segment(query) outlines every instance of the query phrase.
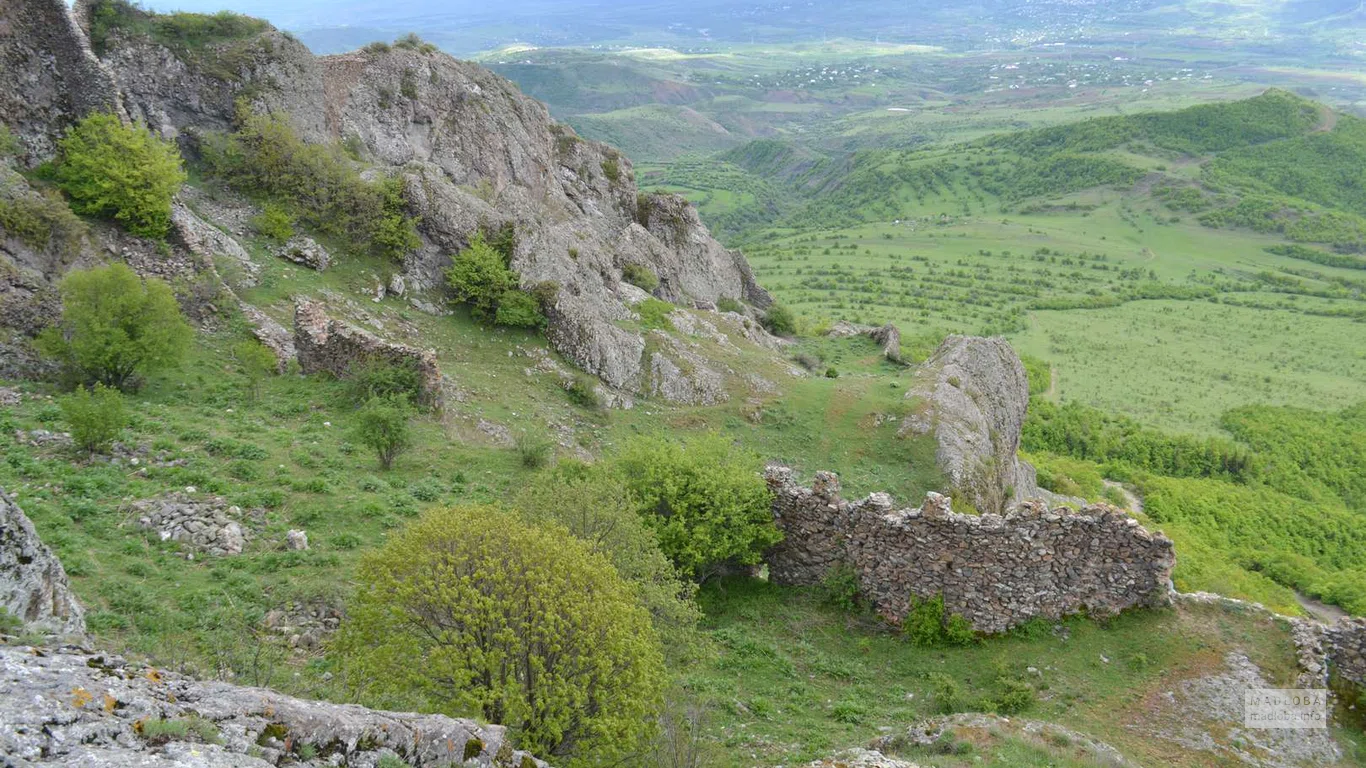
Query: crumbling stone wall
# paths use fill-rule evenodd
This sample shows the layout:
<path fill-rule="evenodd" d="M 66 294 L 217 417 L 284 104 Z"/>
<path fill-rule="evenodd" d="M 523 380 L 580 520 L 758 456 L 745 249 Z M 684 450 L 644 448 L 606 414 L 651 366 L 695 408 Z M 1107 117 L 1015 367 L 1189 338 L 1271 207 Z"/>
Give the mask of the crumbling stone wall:
<path fill-rule="evenodd" d="M 1366 690 L 1366 618 L 1344 618 L 1324 630 L 1324 646 L 1331 670 L 1340 679 L 1351 683 Z"/>
<path fill-rule="evenodd" d="M 356 366 L 377 360 L 396 365 L 415 364 L 421 380 L 419 405 L 439 409 L 442 405 L 442 381 L 434 350 L 387 342 L 364 330 L 328 317 L 321 303 L 305 301 L 297 305 L 295 315 L 295 349 L 301 370 L 306 373 L 325 371 L 342 378 L 349 376 Z"/>
<path fill-rule="evenodd" d="M 946 609 L 967 619 L 979 632 L 1003 632 L 1036 616 L 1055 618 L 1084 611 L 1093 615 L 1111 615 L 1130 607 L 1163 605 L 1169 601 L 1171 571 L 1175 561 L 1172 542 L 1163 535 L 1150 533 L 1121 511 L 1107 505 L 1087 506 L 1079 513 L 1050 509 L 1041 502 L 1023 502 L 1006 514 L 963 515 L 950 511 L 948 497 L 931 492 L 920 509 L 895 509 L 890 495 L 880 493 L 852 503 L 840 499 L 838 477 L 828 472 L 818 473 L 811 489 L 798 486 L 790 469 L 775 467 L 765 477 L 775 494 L 774 517 L 787 538 L 768 555 L 771 579 L 780 584 L 815 585 L 835 566 L 846 565 L 856 573 L 863 596 L 888 620 L 899 624 L 910 611 L 912 600 L 943 595 Z"/>

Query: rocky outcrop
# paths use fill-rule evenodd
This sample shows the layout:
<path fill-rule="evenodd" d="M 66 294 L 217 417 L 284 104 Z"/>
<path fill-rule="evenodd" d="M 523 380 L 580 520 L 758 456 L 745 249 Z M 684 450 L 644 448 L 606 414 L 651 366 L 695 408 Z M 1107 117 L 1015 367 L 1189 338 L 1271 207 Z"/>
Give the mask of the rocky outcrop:
<path fill-rule="evenodd" d="M 31 522 L 16 503 L 0 489 L 0 607 L 23 622 L 27 631 L 64 635 L 79 635 L 85 632 L 84 612 L 70 588 L 65 571 L 57 558 L 40 539 Z"/>
<path fill-rule="evenodd" d="M 305 236 L 296 236 L 274 250 L 278 256 L 292 262 L 316 271 L 325 271 L 331 263 L 331 258 L 327 250 L 312 238 Z"/>
<path fill-rule="evenodd" d="M 819 759 L 807 764 L 807 768 L 919 768 L 918 764 L 887 756 L 877 751 L 859 748 L 847 750 L 829 758 Z"/>
<path fill-rule="evenodd" d="M 1042 497 L 1033 468 L 1017 458 L 1021 431 L 1029 401 L 1028 379 L 1018 355 L 1003 338 L 949 336 L 918 370 L 905 398 L 914 402 L 914 412 L 901 423 L 900 436 L 932 435 L 937 443 L 936 462 L 955 492 L 962 496 L 981 512 L 1003 513 L 1010 501 Z"/>
<path fill-rule="evenodd" d="M 385 755 L 396 756 L 415 768 L 455 765 L 509 768 L 544 768 L 544 763 L 512 748 L 504 728 L 444 716 L 389 712 L 293 698 L 267 689 L 197 681 L 108 656 L 71 648 L 41 651 L 23 647 L 4 647 L 0 649 L 0 753 L 24 766 L 105 766 L 113 768 L 266 768 L 277 765 L 328 766 L 373 766 Z M 192 722 L 198 725 L 166 743 L 144 739 L 142 725 L 155 720 Z"/>
<path fill-rule="evenodd" d="M 32 167 L 55 155 L 57 139 L 68 125 L 93 111 L 120 111 L 118 92 L 112 76 L 93 54 L 84 33 L 64 0 L 21 0 L 0 3 L 0 68 L 4 84 L 0 89 L 0 117 L 19 141 L 21 162 Z"/>
<path fill-rule="evenodd" d="M 878 493 L 850 503 L 840 498 L 838 478 L 831 472 L 818 473 L 811 489 L 798 486 L 790 469 L 774 466 L 765 475 L 774 496 L 773 517 L 786 538 L 766 556 L 773 582 L 798 585 L 818 584 L 834 567 L 849 567 L 856 575 L 862 596 L 886 619 L 899 624 L 917 601 L 942 595 L 946 611 L 965 617 L 978 632 L 1000 633 L 1035 617 L 1055 618 L 1084 611 L 1094 616 L 1112 615 L 1128 608 L 1168 604 L 1174 557 L 1173 543 L 1163 535 L 1150 533 L 1121 511 L 1107 505 L 1089 506 L 1076 515 L 1069 510 L 1053 511 L 1041 502 L 1021 502 L 1007 514 L 962 515 L 950 511 L 948 498 L 931 492 L 919 509 L 896 509 L 889 495 Z"/>
<path fill-rule="evenodd" d="M 340 378 L 350 376 L 359 367 L 374 363 L 383 363 L 398 366 L 414 366 L 420 381 L 417 405 L 439 409 L 443 403 L 441 374 L 437 365 L 435 350 L 419 348 L 385 341 L 367 331 L 328 317 L 322 304 L 315 302 L 300 302 L 295 311 L 295 347 L 301 370 L 305 373 L 327 372 Z"/>
<path fill-rule="evenodd" d="M 880 326 L 866 326 L 842 320 L 835 323 L 825 334 L 832 338 L 845 338 L 862 335 L 867 337 L 882 347 L 882 354 L 889 361 L 899 363 L 903 360 L 901 350 L 900 333 L 898 327 L 891 323 Z"/>

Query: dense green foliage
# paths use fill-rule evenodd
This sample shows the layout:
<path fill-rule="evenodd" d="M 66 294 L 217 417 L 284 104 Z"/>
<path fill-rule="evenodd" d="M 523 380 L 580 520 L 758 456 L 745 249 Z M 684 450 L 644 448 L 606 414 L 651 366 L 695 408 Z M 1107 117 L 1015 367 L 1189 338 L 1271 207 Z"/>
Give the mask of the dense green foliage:
<path fill-rule="evenodd" d="M 651 297 L 635 305 L 634 310 L 640 319 L 640 323 L 643 328 L 650 329 L 672 330 L 674 326 L 670 316 L 676 308 L 672 303 Z"/>
<path fill-rule="evenodd" d="M 795 313 L 784 305 L 774 302 L 766 311 L 763 317 L 763 324 L 765 328 L 775 335 L 784 336 L 793 336 L 797 331 L 797 319 Z"/>
<path fill-rule="evenodd" d="M 236 130 L 230 133 L 205 134 L 200 144 L 206 171 L 236 188 L 278 206 L 312 230 L 329 235 L 386 258 L 398 260 L 420 245 L 413 218 L 407 215 L 402 178 L 392 176 L 368 182 L 342 148 L 334 144 L 309 144 L 299 138 L 285 117 L 255 114 L 245 107 L 239 107 Z"/>
<path fill-rule="evenodd" d="M 539 523 L 552 522 L 563 526 L 595 552 L 610 560 L 617 573 L 632 586 L 641 602 L 649 611 L 661 636 L 670 638 L 669 651 L 680 650 L 700 618 L 700 612 L 692 599 L 697 587 L 681 575 L 660 549 L 654 532 L 639 513 L 639 503 L 625 480 L 610 469 L 571 461 L 565 461 L 539 475 L 516 497 L 515 505 L 529 521 Z"/>
<path fill-rule="evenodd" d="M 638 512 L 657 536 L 661 549 L 681 571 L 701 582 L 732 565 L 754 565 L 766 550 L 782 538 L 770 515 L 771 495 L 759 474 L 761 463 L 758 455 L 739 448 L 721 436 L 714 434 L 683 441 L 660 437 L 638 437 L 628 442 L 608 463 L 612 470 L 621 474 L 636 501 Z"/>
<path fill-rule="evenodd" d="M 169 230 L 172 199 L 186 179 L 178 150 L 173 142 L 161 140 L 143 126 L 126 126 L 112 113 L 95 113 L 78 122 L 61 141 L 54 177 L 71 199 L 72 208 L 79 214 L 113 218 L 134 235 L 163 239 Z"/>
<path fill-rule="evenodd" d="M 78 252 L 88 229 L 85 223 L 72 212 L 65 199 L 56 191 L 30 192 L 16 178 L 0 176 L 0 230 L 39 251 L 49 250 L 67 257 Z"/>
<path fill-rule="evenodd" d="M 1240 147 L 1221 154 L 1211 162 L 1205 174 L 1209 182 L 1308 201 L 1366 216 L 1366 189 L 1360 182 L 1359 169 L 1366 164 L 1366 120 L 1342 114 L 1333 130 L 1312 133 L 1283 141 Z"/>
<path fill-rule="evenodd" d="M 1320 411 L 1289 407 L 1247 406 L 1225 413 L 1222 423 L 1231 434 L 1254 450 L 1259 461 L 1259 473 L 1269 485 L 1287 494 L 1316 502 L 1340 500 L 1355 510 L 1366 512 L 1366 402 L 1338 411 Z M 1366 554 L 1361 565 L 1366 568 Z"/>
<path fill-rule="evenodd" d="M 251 220 L 252 226 L 260 234 L 271 239 L 282 243 L 294 236 L 295 232 L 294 228 L 295 218 L 283 207 L 275 203 L 266 203 L 262 208 L 262 212 Z"/>
<path fill-rule="evenodd" d="M 528 525 L 514 513 L 494 507 L 469 505 L 432 511 L 395 534 L 383 548 L 363 560 L 358 574 L 361 587 L 348 607 L 348 617 L 336 646 L 357 684 L 388 701 L 411 703 L 425 709 L 469 716 L 512 727 L 521 746 L 541 756 L 569 766 L 608 765 L 640 749 L 653 732 L 665 673 L 659 643 L 648 614 L 607 559 L 561 527 Z"/>
<path fill-rule="evenodd" d="M 243 341 L 233 346 L 233 358 L 248 380 L 248 391 L 252 400 L 258 399 L 265 379 L 279 371 L 279 363 L 274 352 L 255 339 Z"/>
<path fill-rule="evenodd" d="M 96 384 L 92 389 L 79 388 L 59 401 L 63 417 L 69 427 L 73 442 L 77 448 L 91 454 L 107 450 L 127 423 L 128 418 L 122 395 L 118 390 L 106 387 L 102 384 Z"/>
<path fill-rule="evenodd" d="M 412 446 L 412 434 L 409 422 L 412 415 L 412 409 L 405 396 L 375 396 L 366 401 L 357 414 L 352 434 L 355 441 L 369 448 L 376 454 L 381 470 L 391 470 L 395 460 Z"/>
<path fill-rule="evenodd" d="M 1032 402 L 1022 433 L 1021 445 L 1024 450 L 1051 452 L 1099 462 L 1120 461 L 1155 473 L 1176 477 L 1218 477 L 1241 481 L 1255 476 L 1254 461 L 1248 450 L 1229 441 L 1167 434 L 1147 428 L 1126 417 L 1108 414 L 1072 401 L 1060 406 L 1044 399 Z"/>
<path fill-rule="evenodd" d="M 446 271 L 447 280 L 456 301 L 469 306 L 472 316 L 482 321 L 506 326 L 538 328 L 544 324 L 545 319 L 541 305 L 537 298 L 519 289 L 517 275 L 510 267 L 510 248 L 499 248 L 499 237 L 491 241 L 482 233 L 476 233 L 471 239 L 469 245 L 454 256 L 451 265 Z"/>
<path fill-rule="evenodd" d="M 158 278 L 141 279 L 123 263 L 114 263 L 107 266 L 69 273 L 60 284 L 63 305 L 61 321 L 44 331 L 37 341 L 39 349 L 60 363 L 75 383 L 97 383 L 124 390 L 137 390 L 146 376 L 176 365 L 190 344 L 194 331 L 182 316 L 170 287 Z"/>
<path fill-rule="evenodd" d="M 1326 266 L 1337 267 L 1347 269 L 1366 269 L 1366 259 L 1355 256 L 1334 254 L 1317 249 L 1295 244 L 1284 244 L 1266 247 L 1267 252 L 1274 254 L 1311 262 Z"/>

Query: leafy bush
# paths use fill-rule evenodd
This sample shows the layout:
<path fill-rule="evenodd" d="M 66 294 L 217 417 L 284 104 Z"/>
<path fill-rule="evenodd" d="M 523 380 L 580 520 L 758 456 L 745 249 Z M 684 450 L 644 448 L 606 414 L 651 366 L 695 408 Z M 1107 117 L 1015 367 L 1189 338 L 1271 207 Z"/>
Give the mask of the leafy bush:
<path fill-rule="evenodd" d="M 676 309 L 673 304 L 651 297 L 637 304 L 634 308 L 640 319 L 641 326 L 648 329 L 672 330 L 674 326 L 669 316 Z"/>
<path fill-rule="evenodd" d="M 581 374 L 574 376 L 565 389 L 566 393 L 571 401 L 578 406 L 592 410 L 596 410 L 603 407 L 598 394 L 595 381 L 589 377 Z"/>
<path fill-rule="evenodd" d="M 614 183 L 618 182 L 621 177 L 621 172 L 619 158 L 615 155 L 608 155 L 601 163 L 601 168 L 605 176 L 609 182 Z"/>
<path fill-rule="evenodd" d="M 412 439 L 410 421 L 412 410 L 406 398 L 400 397 L 371 397 L 360 410 L 352 434 L 355 441 L 375 451 L 382 469 L 389 470 L 398 456 L 405 452 L 411 447 Z"/>
<path fill-rule="evenodd" d="M 517 496 L 515 504 L 531 522 L 555 522 L 566 527 L 570 533 L 610 560 L 620 576 L 632 584 L 642 604 L 648 609 L 661 636 L 670 638 L 669 649 L 678 650 L 700 620 L 700 610 L 693 600 L 697 585 L 685 580 L 660 549 L 655 535 L 638 513 L 638 502 L 623 479 L 609 467 L 598 467 L 573 461 L 564 461 L 552 469 L 541 473 Z"/>
<path fill-rule="evenodd" d="M 125 405 L 122 395 L 115 389 L 97 383 L 92 390 L 81 388 L 59 400 L 63 416 L 70 429 L 74 444 L 79 448 L 92 454 L 109 448 L 128 421 Z"/>
<path fill-rule="evenodd" d="M 650 267 L 635 263 L 628 263 L 622 267 L 622 279 L 631 284 L 647 292 L 652 292 L 657 289 L 660 283 L 659 277 Z"/>
<path fill-rule="evenodd" d="M 1020 358 L 1026 372 L 1028 383 L 1028 391 L 1030 396 L 1042 395 L 1050 389 L 1052 384 L 1052 372 L 1050 364 L 1046 361 L 1029 356 L 1022 355 Z"/>
<path fill-rule="evenodd" d="M 422 378 L 416 362 L 409 358 L 398 362 L 376 358 L 355 361 L 347 371 L 346 386 L 347 395 L 352 403 L 360 405 L 376 398 L 386 399 L 403 398 L 410 403 L 417 402 L 422 396 Z"/>
<path fill-rule="evenodd" d="M 398 260 L 420 245 L 415 220 L 407 215 L 402 178 L 386 177 L 373 181 L 365 180 L 339 144 L 309 144 L 300 139 L 284 117 L 255 114 L 243 105 L 237 115 L 238 128 L 230 134 L 210 133 L 202 136 L 201 151 L 207 172 L 248 194 L 263 196 L 294 215 L 312 230 L 357 244 L 379 256 Z"/>
<path fill-rule="evenodd" d="M 295 217 L 279 204 L 273 203 L 267 203 L 263 206 L 262 213 L 252 219 L 252 226 L 260 234 L 279 242 L 287 241 L 294 236 Z"/>
<path fill-rule="evenodd" d="M 568 765 L 607 764 L 636 752 L 653 734 L 665 674 L 660 645 L 648 615 L 607 559 L 559 526 L 534 526 L 495 506 L 465 506 L 431 511 L 399 532 L 379 551 L 364 558 L 357 574 L 360 583 L 335 646 L 337 655 L 361 686 L 417 709 L 465 715 L 512 727 L 521 746 L 540 756 Z"/>
<path fill-rule="evenodd" d="M 860 585 L 857 572 L 851 567 L 845 564 L 840 564 L 830 570 L 821 580 L 821 592 L 825 602 L 842 610 L 852 612 L 859 608 L 860 590 Z"/>
<path fill-rule="evenodd" d="M 176 365 L 187 350 L 194 332 L 181 315 L 170 286 L 155 277 L 142 280 L 125 264 L 115 263 L 107 266 L 69 273 L 59 284 L 63 302 L 62 317 L 58 324 L 45 330 L 36 341 L 39 349 L 62 364 L 71 378 L 80 383 L 98 383 L 125 390 L 135 389 L 146 375 Z"/>
<path fill-rule="evenodd" d="M 517 435 L 514 441 L 514 446 L 521 463 L 525 467 L 534 469 L 545 466 L 550 460 L 553 454 L 553 443 L 540 435 L 532 432 L 522 432 Z"/>
<path fill-rule="evenodd" d="M 790 336 L 795 335 L 797 328 L 796 316 L 788 308 L 781 304 L 774 303 L 767 310 L 762 321 L 765 328 L 773 334 L 781 336 Z"/>
<path fill-rule="evenodd" d="M 963 707 L 963 696 L 961 687 L 955 679 L 943 673 L 933 675 L 932 682 L 932 694 L 936 709 L 943 714 L 950 714 L 961 711 Z"/>
<path fill-rule="evenodd" d="M 717 300 L 716 304 L 718 312 L 731 312 L 740 314 L 744 314 L 744 305 L 739 301 L 730 297 L 722 297 Z"/>
<path fill-rule="evenodd" d="M 828 367 L 823 375 L 827 378 L 834 379 L 839 377 L 839 371 L 834 367 Z"/>
<path fill-rule="evenodd" d="M 969 622 L 961 616 L 948 613 L 945 608 L 943 594 L 927 599 L 911 599 L 910 610 L 902 623 L 903 636 L 914 645 L 921 647 L 930 647 L 943 644 L 964 645 L 975 641 L 977 637 Z"/>
<path fill-rule="evenodd" d="M 447 280 L 457 302 L 469 305 L 472 316 L 479 320 L 517 327 L 541 327 L 545 321 L 540 302 L 533 296 L 519 289 L 517 275 L 508 267 L 512 252 L 504 253 L 482 233 L 476 233 L 471 239 L 469 245 L 457 254 L 446 272 Z"/>
<path fill-rule="evenodd" d="M 278 362 L 274 352 L 256 340 L 245 340 L 233 346 L 233 357 L 247 379 L 250 398 L 253 402 L 259 398 L 262 385 L 266 379 L 278 371 Z"/>
<path fill-rule="evenodd" d="M 713 434 L 683 442 L 663 437 L 639 437 L 628 442 L 608 464 L 622 476 L 636 499 L 639 512 L 658 537 L 662 551 L 685 573 L 698 580 L 705 580 L 729 564 L 751 565 L 757 563 L 765 551 L 783 537 L 772 521 L 771 508 L 772 497 L 759 473 L 762 463 L 758 455 L 736 447 L 721 436 Z"/>
<path fill-rule="evenodd" d="M 88 229 L 85 223 L 73 213 L 65 200 L 55 191 L 25 194 L 21 185 L 0 184 L 0 230 L 19 239 L 36 250 L 51 250 L 66 255 L 72 255 L 77 252 Z"/>
<path fill-rule="evenodd" d="M 77 123 L 59 143 L 59 155 L 53 176 L 70 198 L 73 210 L 80 214 L 113 218 L 133 234 L 153 238 L 164 238 L 169 230 L 172 199 L 186 179 L 179 153 L 174 143 L 156 138 L 144 127 L 125 127 L 116 115 L 96 112 Z"/>

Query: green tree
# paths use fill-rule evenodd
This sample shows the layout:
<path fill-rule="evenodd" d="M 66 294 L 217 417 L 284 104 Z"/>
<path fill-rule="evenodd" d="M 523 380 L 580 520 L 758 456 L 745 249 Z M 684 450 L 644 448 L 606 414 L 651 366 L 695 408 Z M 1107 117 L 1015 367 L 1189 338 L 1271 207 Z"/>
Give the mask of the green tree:
<path fill-rule="evenodd" d="M 148 374 L 176 365 L 187 351 L 194 331 L 182 316 L 170 287 L 157 278 L 140 279 L 126 264 L 114 264 L 70 273 L 60 283 L 63 306 L 60 323 L 43 331 L 37 340 L 38 349 L 63 364 L 68 375 L 78 383 L 100 383 L 123 390 L 136 389 Z"/>
<path fill-rule="evenodd" d="M 262 385 L 267 378 L 279 371 L 279 363 L 274 352 L 256 340 L 245 340 L 233 346 L 233 356 L 247 378 L 249 398 L 254 402 L 259 398 Z"/>
<path fill-rule="evenodd" d="M 73 210 L 80 214 L 113 218 L 133 234 L 153 238 L 164 238 L 169 230 L 172 198 L 186 179 L 180 155 L 173 142 L 161 140 L 143 126 L 126 126 L 113 114 L 95 113 L 82 120 L 60 142 L 55 174 L 56 181 L 71 198 Z"/>
<path fill-rule="evenodd" d="M 398 456 L 405 452 L 411 447 L 412 439 L 410 421 L 413 410 L 404 396 L 390 397 L 373 397 L 360 409 L 353 435 L 358 442 L 375 451 L 382 469 L 390 470 Z"/>
<path fill-rule="evenodd" d="M 701 582 L 730 564 L 751 565 L 758 563 L 763 553 L 783 537 L 773 522 L 771 510 L 772 496 L 760 475 L 761 461 L 757 454 L 738 448 L 719 435 L 713 434 L 682 442 L 663 437 L 642 436 L 631 440 L 608 464 L 618 472 L 636 499 L 638 512 L 657 536 L 662 550 L 680 570 Z"/>
<path fill-rule="evenodd" d="M 73 442 L 80 449 L 91 454 L 107 450 L 127 423 L 127 415 L 123 397 L 116 389 L 108 388 L 101 384 L 97 384 L 91 389 L 80 388 L 60 400 L 59 404 L 64 418 L 70 428 Z"/>
<path fill-rule="evenodd" d="M 638 502 L 621 476 L 609 468 L 567 460 L 537 475 L 516 498 L 515 504 L 528 520 L 539 523 L 550 522 L 565 526 L 573 535 L 610 560 L 620 576 L 632 585 L 662 635 L 672 638 L 671 648 L 695 629 L 701 613 L 693 598 L 697 586 L 683 578 L 659 547 L 657 538 L 638 513 Z"/>
<path fill-rule="evenodd" d="M 516 290 L 518 286 L 517 278 L 505 262 L 504 256 L 486 241 L 482 233 L 477 233 L 470 241 L 468 246 L 457 254 L 447 272 L 447 279 L 457 301 L 470 305 L 472 316 L 485 321 L 494 321 L 500 303 L 507 292 Z"/>
<path fill-rule="evenodd" d="M 522 747 L 565 766 L 609 765 L 639 751 L 653 734 L 665 674 L 660 646 L 647 614 L 607 559 L 560 527 L 529 525 L 513 512 L 496 507 L 475 505 L 429 511 L 361 562 L 356 593 L 333 649 L 348 671 L 388 702 L 470 716 L 513 728 Z"/>

